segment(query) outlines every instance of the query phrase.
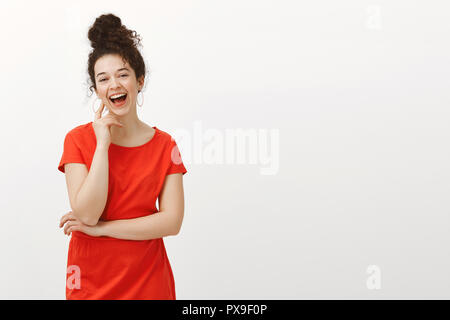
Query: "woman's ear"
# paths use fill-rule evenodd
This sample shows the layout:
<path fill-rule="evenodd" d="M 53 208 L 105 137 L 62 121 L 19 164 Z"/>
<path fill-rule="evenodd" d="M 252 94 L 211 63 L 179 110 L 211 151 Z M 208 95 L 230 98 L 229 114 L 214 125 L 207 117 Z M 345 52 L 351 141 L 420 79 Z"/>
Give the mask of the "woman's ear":
<path fill-rule="evenodd" d="M 139 93 L 142 89 L 144 84 L 144 76 L 141 76 L 138 80 L 138 91 Z"/>

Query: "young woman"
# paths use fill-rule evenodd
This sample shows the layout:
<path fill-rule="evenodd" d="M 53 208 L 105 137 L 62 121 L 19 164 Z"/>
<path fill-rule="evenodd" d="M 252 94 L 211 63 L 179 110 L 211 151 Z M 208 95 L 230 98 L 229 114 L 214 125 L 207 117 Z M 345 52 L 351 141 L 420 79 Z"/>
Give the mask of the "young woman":
<path fill-rule="evenodd" d="M 134 31 L 128 30 L 116 15 L 108 14 L 98 17 L 88 33 L 93 49 L 89 56 L 88 71 L 90 79 L 97 95 L 102 101 L 102 105 L 95 114 L 94 121 L 75 127 L 66 134 L 63 153 L 58 169 L 65 174 L 70 203 L 72 210 L 61 218 L 60 225 L 66 235 L 71 235 L 68 254 L 66 288 L 66 299 L 176 299 L 174 278 L 162 238 L 179 233 L 184 215 L 184 194 L 182 177 L 187 171 L 183 164 L 176 142 L 169 134 L 138 119 L 136 109 L 137 97 L 143 87 L 146 69 L 143 59 L 136 46 L 140 40 Z M 105 106 L 109 111 L 107 115 L 102 116 Z M 158 198 L 159 210 L 155 207 Z"/>

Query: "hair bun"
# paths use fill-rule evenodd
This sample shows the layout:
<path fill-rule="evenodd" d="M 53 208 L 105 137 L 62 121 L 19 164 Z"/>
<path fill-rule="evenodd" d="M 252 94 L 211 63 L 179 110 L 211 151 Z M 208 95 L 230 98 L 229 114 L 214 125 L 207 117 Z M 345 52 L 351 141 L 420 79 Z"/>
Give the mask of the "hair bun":
<path fill-rule="evenodd" d="M 89 89 L 96 88 L 96 80 L 94 71 L 97 60 L 106 55 L 117 55 L 121 57 L 123 62 L 127 62 L 134 71 L 137 80 L 141 80 L 141 78 L 146 76 L 146 68 L 144 60 L 138 48 L 141 44 L 141 38 L 139 34 L 123 25 L 120 18 L 115 15 L 111 14 L 103 14 L 97 17 L 94 22 L 90 27 L 87 34 L 93 49 L 89 54 L 88 63 L 88 72 L 90 79 L 91 85 Z"/>
<path fill-rule="evenodd" d="M 123 43 L 124 36 L 121 31 L 125 28 L 122 26 L 121 19 L 113 14 L 104 14 L 98 17 L 97 17 L 93 25 L 89 30 L 88 34 L 88 38 L 91 42 L 91 45 L 93 48 L 104 47 L 113 42 L 117 43 Z"/>

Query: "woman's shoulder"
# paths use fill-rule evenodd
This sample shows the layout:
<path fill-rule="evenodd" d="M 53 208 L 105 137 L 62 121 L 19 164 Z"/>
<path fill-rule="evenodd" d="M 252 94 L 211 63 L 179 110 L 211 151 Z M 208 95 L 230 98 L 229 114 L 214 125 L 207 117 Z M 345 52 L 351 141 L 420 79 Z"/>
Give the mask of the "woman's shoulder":
<path fill-rule="evenodd" d="M 68 133 L 75 135 L 82 135 L 88 133 L 92 128 L 92 121 L 90 121 L 90 122 L 78 125 L 69 130 Z"/>
<path fill-rule="evenodd" d="M 85 143 L 93 141 L 95 141 L 95 134 L 92 127 L 92 121 L 90 122 L 77 125 L 71 129 L 66 133 L 66 137 L 80 142 Z"/>
<path fill-rule="evenodd" d="M 169 142 L 174 139 L 172 137 L 167 131 L 161 129 L 157 126 L 149 126 L 148 124 L 144 124 L 150 129 L 151 128 L 155 130 L 155 135 L 157 134 L 162 141 L 165 142 Z"/>

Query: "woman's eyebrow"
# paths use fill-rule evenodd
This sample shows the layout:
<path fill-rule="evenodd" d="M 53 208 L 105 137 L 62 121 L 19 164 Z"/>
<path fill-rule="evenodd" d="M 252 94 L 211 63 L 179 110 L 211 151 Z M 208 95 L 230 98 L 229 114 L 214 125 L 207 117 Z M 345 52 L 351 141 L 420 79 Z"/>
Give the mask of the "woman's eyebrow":
<path fill-rule="evenodd" d="M 119 71 L 125 70 L 129 71 L 129 69 L 125 67 L 120 69 L 119 69 L 115 72 L 121 72 Z M 100 75 L 105 74 L 105 72 L 101 72 L 99 73 L 98 73 L 96 77 L 98 77 Z"/>

